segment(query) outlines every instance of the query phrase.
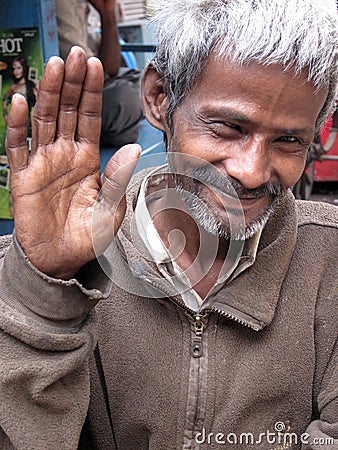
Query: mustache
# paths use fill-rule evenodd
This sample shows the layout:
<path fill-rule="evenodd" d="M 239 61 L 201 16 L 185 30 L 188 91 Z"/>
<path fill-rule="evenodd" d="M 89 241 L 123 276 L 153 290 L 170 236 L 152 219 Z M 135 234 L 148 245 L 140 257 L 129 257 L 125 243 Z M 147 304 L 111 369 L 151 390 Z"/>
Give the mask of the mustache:
<path fill-rule="evenodd" d="M 218 169 L 208 166 L 201 166 L 194 169 L 191 176 L 194 182 L 203 184 L 210 189 L 214 188 L 226 194 L 234 197 L 236 194 L 239 198 L 254 199 L 266 196 L 274 197 L 280 195 L 282 192 L 281 184 L 277 182 L 269 182 L 252 189 L 244 188 L 239 181 L 229 177 L 228 175 L 220 173 Z M 190 178 L 187 174 L 186 176 Z"/>

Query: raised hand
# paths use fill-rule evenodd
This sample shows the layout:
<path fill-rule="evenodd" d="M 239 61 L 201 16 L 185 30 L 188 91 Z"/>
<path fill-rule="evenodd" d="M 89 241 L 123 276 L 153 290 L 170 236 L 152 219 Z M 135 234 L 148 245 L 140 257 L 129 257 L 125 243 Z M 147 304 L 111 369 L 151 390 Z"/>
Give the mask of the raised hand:
<path fill-rule="evenodd" d="M 27 105 L 23 96 L 17 95 L 13 98 L 8 125 L 6 146 L 11 172 L 11 189 L 14 206 L 14 221 L 16 236 L 29 260 L 41 271 L 51 276 L 66 279 L 70 278 L 87 262 L 94 258 L 93 237 L 102 243 L 100 251 L 104 250 L 123 220 L 125 209 L 123 197 L 127 184 L 136 164 L 140 150 L 138 145 L 126 146 L 114 155 L 106 167 L 105 176 L 106 183 L 103 187 L 97 208 L 98 195 L 102 187 L 100 177 L 99 142 L 101 119 L 101 93 L 103 82 L 103 73 L 100 61 L 95 58 L 87 59 L 82 49 L 75 47 L 71 50 L 65 65 L 59 57 L 52 57 L 47 64 L 41 82 L 32 122 L 33 130 L 32 151 L 29 156 L 26 141 L 27 119 Z M 95 226 L 92 230 L 94 208 L 95 212 Z"/>

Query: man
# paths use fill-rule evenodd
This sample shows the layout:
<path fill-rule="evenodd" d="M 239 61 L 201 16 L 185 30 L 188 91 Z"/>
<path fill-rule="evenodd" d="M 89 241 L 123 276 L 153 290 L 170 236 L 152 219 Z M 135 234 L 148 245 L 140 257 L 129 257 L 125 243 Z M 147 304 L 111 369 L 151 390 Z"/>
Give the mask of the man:
<path fill-rule="evenodd" d="M 139 124 L 143 116 L 140 94 L 140 71 L 123 67 L 121 56 L 121 49 L 118 32 L 117 19 L 122 17 L 122 4 L 116 0 L 93 0 L 89 2 L 85 0 L 56 0 L 56 8 L 60 56 L 65 60 L 72 46 L 81 46 L 85 51 L 88 57 L 97 55 L 103 66 L 105 74 L 105 80 L 102 99 L 102 118 L 100 142 L 101 147 L 117 148 L 127 143 L 135 142 L 138 138 Z M 97 31 L 98 26 L 101 31 L 100 36 Z"/>
<path fill-rule="evenodd" d="M 114 155 L 100 181 L 98 149 L 102 76 L 98 59 L 86 59 L 82 49 L 73 48 L 64 67 L 62 60 L 53 57 L 47 64 L 35 110 L 33 155 L 29 158 L 25 147 L 26 105 L 21 96 L 14 97 L 7 137 L 15 212 L 15 236 L 2 239 L 1 294 L 2 363 L 1 368 L 1 447 L 24 449 L 117 449 L 294 448 L 313 449 L 337 447 L 337 306 L 337 209 L 331 205 L 295 201 L 289 189 L 301 175 L 310 143 L 332 109 L 337 87 L 337 25 L 335 1 L 313 1 L 173 0 L 161 2 L 157 16 L 159 29 L 158 50 L 143 79 L 143 101 L 148 120 L 167 135 L 168 165 L 134 175 L 125 192 L 140 152 L 138 145 L 129 145 Z"/>

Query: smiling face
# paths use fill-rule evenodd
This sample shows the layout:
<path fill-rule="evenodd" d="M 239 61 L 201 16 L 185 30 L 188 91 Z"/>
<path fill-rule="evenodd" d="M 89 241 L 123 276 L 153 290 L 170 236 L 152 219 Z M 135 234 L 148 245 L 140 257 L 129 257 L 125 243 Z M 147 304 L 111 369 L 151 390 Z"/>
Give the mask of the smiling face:
<path fill-rule="evenodd" d="M 172 170 L 180 174 L 175 176 L 175 181 L 190 211 L 209 232 L 216 233 L 223 237 L 229 236 L 230 226 L 236 224 L 237 217 L 244 214 L 245 230 L 239 232 L 237 238 L 242 239 L 249 237 L 267 220 L 277 199 L 298 180 L 303 170 L 307 152 L 316 131 L 316 120 L 328 94 L 325 88 L 316 93 L 314 85 L 303 77 L 296 77 L 293 72 L 284 72 L 280 66 L 265 66 L 254 63 L 244 66 L 211 57 L 203 72 L 200 80 L 183 100 L 173 114 L 173 125 L 170 131 L 165 118 L 166 101 L 162 101 L 158 109 L 160 120 L 156 123 L 167 133 L 169 160 Z M 197 196 L 203 203 L 195 202 Z M 179 159 L 177 155 L 185 156 Z"/>

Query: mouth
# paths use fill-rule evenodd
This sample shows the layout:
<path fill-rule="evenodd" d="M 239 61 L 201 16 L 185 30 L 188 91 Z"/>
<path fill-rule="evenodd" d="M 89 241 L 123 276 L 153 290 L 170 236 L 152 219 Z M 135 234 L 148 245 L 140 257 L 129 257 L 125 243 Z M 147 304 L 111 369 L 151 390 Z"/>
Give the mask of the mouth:
<path fill-rule="evenodd" d="M 234 220 L 238 221 L 241 216 L 244 222 L 250 222 L 255 218 L 260 216 L 269 209 L 273 202 L 273 194 L 248 195 L 238 196 L 235 190 L 233 188 L 231 193 L 225 191 L 214 186 L 208 186 L 208 191 L 212 194 L 214 204 L 218 210 L 217 214 L 221 216 L 223 215 L 222 211 L 226 213 L 230 221 Z"/>
<path fill-rule="evenodd" d="M 264 203 L 272 200 L 272 196 L 267 194 L 255 195 L 238 195 L 233 187 L 232 192 L 219 188 L 213 185 L 206 186 L 211 193 L 218 198 L 220 203 L 223 203 L 226 208 L 228 207 L 234 209 L 245 209 L 250 207 L 258 203 Z"/>
<path fill-rule="evenodd" d="M 266 204 L 270 202 L 271 202 L 271 197 L 263 196 L 259 196 L 261 197 L 250 197 L 252 198 L 247 197 L 239 198 L 240 203 L 243 209 L 244 210 L 249 209 L 255 206 Z"/>
<path fill-rule="evenodd" d="M 272 205 L 275 199 L 281 192 L 281 186 L 277 183 L 267 183 L 252 189 L 247 189 L 235 180 L 231 180 L 224 174 L 220 175 L 214 167 L 211 168 L 199 167 L 192 171 L 193 176 L 185 175 L 179 179 L 182 189 L 186 190 L 200 198 L 220 219 L 225 212 L 228 216 L 228 218 L 233 217 L 237 221 L 240 216 L 245 217 L 245 222 L 249 222 L 265 213 Z M 184 182 L 186 176 L 190 181 Z"/>

